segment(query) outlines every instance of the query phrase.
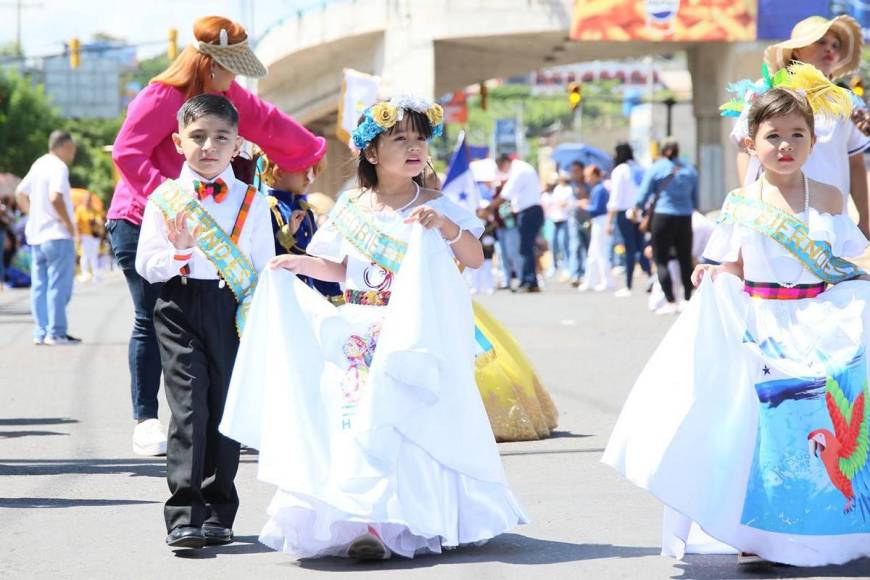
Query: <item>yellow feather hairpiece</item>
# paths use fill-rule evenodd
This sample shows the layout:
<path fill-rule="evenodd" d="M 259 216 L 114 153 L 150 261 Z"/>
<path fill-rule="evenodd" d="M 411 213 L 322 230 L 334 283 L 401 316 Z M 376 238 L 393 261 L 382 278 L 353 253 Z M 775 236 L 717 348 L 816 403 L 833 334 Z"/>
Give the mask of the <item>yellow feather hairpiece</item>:
<path fill-rule="evenodd" d="M 811 65 L 802 62 L 798 62 L 788 67 L 789 74 L 786 80 L 777 86 L 784 88 L 793 89 L 804 95 L 815 113 L 833 117 L 839 117 L 848 118 L 852 111 L 852 99 L 849 91 L 834 84 L 817 69 Z"/>
<path fill-rule="evenodd" d="M 771 75 L 766 64 L 762 65 L 762 78 L 756 81 L 746 79 L 729 85 L 727 91 L 737 96 L 719 107 L 721 116 L 738 117 L 758 97 L 773 88 L 786 88 L 797 92 L 806 98 L 814 113 L 825 116 L 848 118 L 855 107 L 863 107 L 864 103 L 852 92 L 834 84 L 813 66 L 799 61 L 787 68 L 783 68 Z"/>

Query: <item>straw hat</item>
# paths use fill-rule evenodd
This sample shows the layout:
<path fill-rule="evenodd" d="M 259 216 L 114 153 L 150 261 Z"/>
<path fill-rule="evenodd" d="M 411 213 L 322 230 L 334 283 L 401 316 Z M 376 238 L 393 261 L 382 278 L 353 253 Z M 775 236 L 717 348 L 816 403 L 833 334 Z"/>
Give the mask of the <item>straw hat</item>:
<path fill-rule="evenodd" d="M 840 62 L 836 64 L 831 73 L 831 78 L 837 78 L 856 70 L 860 64 L 862 41 L 862 33 L 860 25 L 853 17 L 842 15 L 829 20 L 819 16 L 812 16 L 798 22 L 792 30 L 790 39 L 770 46 L 765 51 L 763 59 L 772 73 L 791 64 L 794 50 L 812 45 L 826 34 L 830 29 L 842 40 L 842 51 L 843 57 Z"/>
<path fill-rule="evenodd" d="M 267 72 L 266 68 L 253 52 L 250 47 L 247 39 L 234 44 L 229 44 L 227 29 L 221 29 L 217 45 L 196 40 L 192 41 L 198 51 L 211 57 L 220 65 L 234 74 L 255 78 L 261 78 L 266 76 Z"/>

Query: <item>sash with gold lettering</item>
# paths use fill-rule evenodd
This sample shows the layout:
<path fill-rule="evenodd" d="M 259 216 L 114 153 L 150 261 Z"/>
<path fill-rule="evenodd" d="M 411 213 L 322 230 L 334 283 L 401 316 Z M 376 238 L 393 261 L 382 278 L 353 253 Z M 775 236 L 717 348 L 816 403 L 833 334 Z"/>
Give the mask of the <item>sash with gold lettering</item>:
<path fill-rule="evenodd" d="M 187 212 L 189 221 L 201 228 L 196 240 L 197 246 L 214 266 L 228 285 L 238 302 L 235 321 L 238 334 L 242 334 L 246 317 L 256 286 L 258 275 L 249 257 L 242 252 L 229 234 L 222 229 L 193 195 L 185 191 L 173 180 L 167 180 L 149 196 L 168 219 L 173 219 L 181 211 Z M 246 205 L 251 204 L 247 195 L 241 211 L 247 211 Z"/>
<path fill-rule="evenodd" d="M 863 270 L 854 264 L 833 255 L 829 242 L 810 239 L 808 226 L 794 215 L 756 199 L 752 199 L 732 191 L 727 197 L 717 223 L 739 224 L 767 236 L 781 245 L 810 272 L 823 281 L 832 285 L 864 274 Z"/>
<path fill-rule="evenodd" d="M 392 237 L 382 230 L 361 210 L 350 199 L 350 195 L 346 194 L 340 197 L 330 214 L 330 218 L 341 235 L 359 251 L 386 270 L 393 273 L 397 273 L 407 250 L 407 243 L 402 240 Z"/>

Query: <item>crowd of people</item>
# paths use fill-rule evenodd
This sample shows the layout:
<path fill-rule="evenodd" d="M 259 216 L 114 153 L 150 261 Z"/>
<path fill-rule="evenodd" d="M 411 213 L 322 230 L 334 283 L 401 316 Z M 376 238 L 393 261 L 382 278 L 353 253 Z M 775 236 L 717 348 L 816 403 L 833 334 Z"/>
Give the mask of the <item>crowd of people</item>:
<path fill-rule="evenodd" d="M 407 557 L 485 541 L 528 521 L 504 474 L 495 440 L 546 437 L 556 425 L 556 409 L 511 337 L 470 297 L 459 266 L 468 269 L 476 291 L 490 292 L 493 256 L 497 256 L 503 285 L 523 293 L 541 292 L 540 236 L 549 218 L 553 268 L 581 291 L 633 292 L 636 264 L 659 284 L 662 314 L 682 312 L 635 384 L 603 459 L 665 503 L 663 553 L 739 551 L 744 559 L 816 566 L 870 556 L 870 422 L 866 330 L 869 275 L 845 259 L 866 251 L 867 193 L 852 182 L 852 160 L 870 141 L 850 118 L 854 99 L 829 81 L 850 68 L 861 45 L 861 28 L 849 17 L 807 19 L 796 26 L 791 41 L 770 47 L 766 66 L 787 71 L 751 88 L 740 102 L 737 130 L 747 183 L 728 195 L 715 227 L 698 216 L 698 176 L 672 139 L 661 144 L 661 157 L 642 171 L 627 143 L 616 146 L 613 170 L 576 161 L 561 169 L 546 194 L 532 165 L 503 155 L 495 162 L 505 178 L 484 206 L 471 212 L 440 193 L 427 173 L 429 140 L 443 131 L 443 110 L 423 97 L 397 96 L 366 108 L 351 138 L 357 152 L 357 187 L 344 192 L 320 219 L 304 192 L 323 163 L 326 141 L 235 82 L 236 74 L 259 78 L 267 72 L 249 47 L 244 27 L 218 16 L 195 22 L 195 41 L 133 101 L 112 152 L 121 177 L 107 215 L 109 236 L 136 310 L 129 350 L 135 453 L 167 456 L 166 544 L 177 549 L 231 543 L 239 499 L 235 484 L 241 444 L 259 450 L 258 478 L 277 487 L 259 541 L 299 558 L 345 556 L 365 560 Z M 69 133 L 53 132 L 48 147 L 19 185 L 16 202 L 28 216 L 25 232 L 33 254 L 32 307 L 36 344 L 73 344 L 65 319 L 75 267 L 75 237 L 95 237 L 93 207 L 73 212 L 68 175 L 76 145 Z M 156 415 L 161 375 L 172 417 L 167 436 Z M 846 187 L 858 197 L 859 225 L 849 220 Z M 245 139 L 260 148 L 255 160 L 241 158 Z M 623 263 L 624 288 L 613 279 L 614 255 Z M 706 231 L 705 263 L 696 265 L 700 235 Z"/>
<path fill-rule="evenodd" d="M 579 291 L 610 292 L 621 299 L 632 295 L 637 266 L 646 274 L 650 308 L 660 314 L 677 314 L 690 297 L 692 288 L 688 281 L 712 228 L 712 223 L 698 212 L 698 176 L 693 166 L 680 158 L 679 143 L 669 138 L 660 145 L 661 155 L 647 170 L 635 162 L 632 147 L 624 142 L 616 145 L 611 171 L 602 165 L 575 160 L 562 167 L 544 184 L 535 169 L 527 162 L 504 155 L 497 159 L 500 180 L 478 184 L 483 194 L 479 216 L 487 225 L 486 243 L 489 257 L 494 257 L 497 276 L 493 276 L 493 265 L 489 263 L 467 275 L 473 293 L 491 293 L 497 288 L 520 292 L 537 292 L 552 278 L 568 282 Z M 617 280 L 617 274 L 624 279 L 621 285 Z"/>

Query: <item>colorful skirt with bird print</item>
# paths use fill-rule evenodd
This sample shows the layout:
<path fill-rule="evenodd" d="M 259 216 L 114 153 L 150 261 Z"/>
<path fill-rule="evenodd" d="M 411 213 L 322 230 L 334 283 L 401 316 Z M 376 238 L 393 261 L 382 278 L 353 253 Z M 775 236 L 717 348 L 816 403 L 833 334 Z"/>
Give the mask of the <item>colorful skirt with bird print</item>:
<path fill-rule="evenodd" d="M 743 256 L 745 281 L 727 273 L 705 280 L 684 313 L 676 321 L 637 380 L 619 418 L 602 460 L 664 502 L 663 554 L 750 552 L 770 561 L 801 566 L 839 564 L 870 555 L 870 416 L 867 355 L 870 344 L 870 283 L 854 279 L 862 271 L 841 258 L 862 254 L 868 243 L 847 216 L 832 216 L 809 209 L 808 214 L 785 214 L 756 204 L 741 216 L 744 207 L 721 218 L 704 256 L 727 263 Z"/>

